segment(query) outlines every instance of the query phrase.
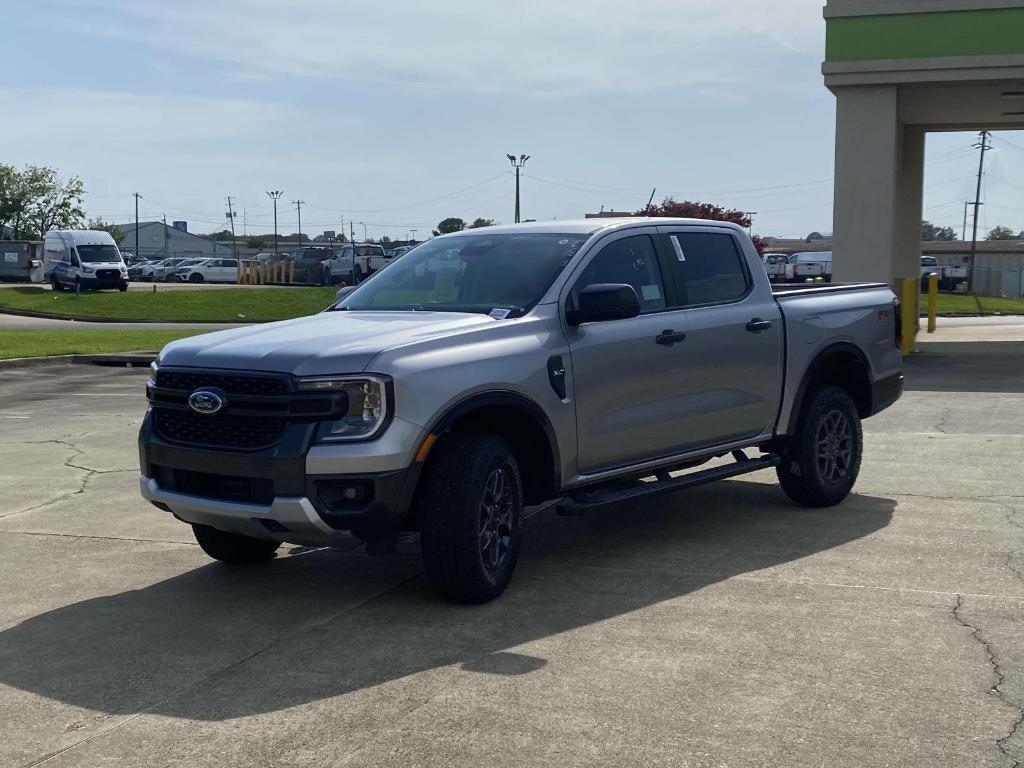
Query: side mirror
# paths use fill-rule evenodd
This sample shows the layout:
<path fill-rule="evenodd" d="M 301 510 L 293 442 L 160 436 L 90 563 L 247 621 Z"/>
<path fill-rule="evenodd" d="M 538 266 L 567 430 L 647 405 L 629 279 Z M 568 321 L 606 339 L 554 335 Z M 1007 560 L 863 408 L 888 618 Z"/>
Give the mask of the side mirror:
<path fill-rule="evenodd" d="M 565 311 L 568 325 L 575 326 L 589 322 L 596 322 L 631 318 L 639 315 L 641 310 L 639 299 L 634 288 L 627 284 L 593 284 L 583 289 L 578 295 L 578 308 Z"/>
<path fill-rule="evenodd" d="M 357 286 L 344 286 L 338 290 L 336 294 L 336 301 L 340 301 L 355 290 Z"/>

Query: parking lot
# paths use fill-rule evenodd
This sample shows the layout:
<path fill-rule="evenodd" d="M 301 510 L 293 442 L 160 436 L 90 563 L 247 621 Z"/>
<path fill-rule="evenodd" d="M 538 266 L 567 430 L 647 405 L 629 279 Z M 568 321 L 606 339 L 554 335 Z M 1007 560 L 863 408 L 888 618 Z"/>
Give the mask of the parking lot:
<path fill-rule="evenodd" d="M 908 391 L 898 405 L 865 423 L 865 460 L 855 495 L 836 510 L 805 510 L 788 503 L 769 471 L 693 490 L 652 503 L 580 518 L 536 517 L 528 524 L 524 559 L 508 593 L 492 604 L 467 608 L 438 601 L 423 578 L 415 548 L 391 558 L 292 547 L 266 566 L 236 569 L 212 562 L 197 548 L 187 527 L 140 500 L 135 435 L 144 410 L 144 371 L 85 367 L 4 370 L 0 394 L 0 766 L 180 765 L 613 766 L 1011 766 L 1024 760 L 1024 472 L 1024 349 L 1019 328 L 980 326 L 941 332 L 908 365 Z"/>

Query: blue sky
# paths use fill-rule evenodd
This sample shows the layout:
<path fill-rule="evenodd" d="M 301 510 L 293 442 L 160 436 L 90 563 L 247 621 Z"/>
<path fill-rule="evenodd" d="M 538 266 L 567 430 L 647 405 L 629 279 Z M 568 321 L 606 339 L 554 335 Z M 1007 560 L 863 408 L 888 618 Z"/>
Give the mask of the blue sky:
<path fill-rule="evenodd" d="M 631 211 L 643 205 L 651 190 L 757 212 L 754 231 L 771 236 L 831 230 L 834 100 L 820 80 L 824 30 L 820 0 L 663 0 L 484 3 L 472 0 L 368 1 L 177 0 L 173 3 L 36 0 L 5 11 L 6 78 L 0 92 L 9 119 L 0 124 L 0 162 L 46 164 L 85 180 L 88 214 L 123 222 L 133 217 L 133 191 L 141 193 L 141 218 L 186 219 L 192 231 L 212 231 L 224 224 L 224 195 L 234 196 L 250 233 L 273 228 L 268 189 L 282 189 L 279 229 L 295 231 L 294 199 L 303 199 L 303 231 L 315 233 L 350 221 L 365 222 L 370 236 L 424 234 L 444 216 L 512 221 L 514 184 L 505 154 L 528 153 L 522 192 L 524 218 L 574 218 L 600 207 Z M 925 218 L 959 228 L 977 167 L 970 134 L 929 137 Z M 1024 227 L 1024 135 L 996 134 L 980 225 Z"/>

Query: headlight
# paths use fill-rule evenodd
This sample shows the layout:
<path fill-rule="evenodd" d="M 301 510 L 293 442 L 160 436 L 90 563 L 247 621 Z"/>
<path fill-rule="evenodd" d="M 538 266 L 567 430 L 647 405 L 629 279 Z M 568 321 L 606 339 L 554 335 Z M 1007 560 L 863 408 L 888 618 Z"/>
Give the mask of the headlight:
<path fill-rule="evenodd" d="M 94 272 L 94 269 L 90 267 L 84 267 L 84 266 L 81 268 L 83 273 L 90 274 Z"/>
<path fill-rule="evenodd" d="M 317 436 L 318 442 L 331 442 L 365 440 L 372 438 L 385 428 L 390 419 L 389 402 L 389 379 L 379 376 L 360 376 L 348 378 L 316 378 L 300 379 L 296 384 L 296 389 L 301 392 L 345 392 L 349 406 L 343 418 L 321 424 Z"/>

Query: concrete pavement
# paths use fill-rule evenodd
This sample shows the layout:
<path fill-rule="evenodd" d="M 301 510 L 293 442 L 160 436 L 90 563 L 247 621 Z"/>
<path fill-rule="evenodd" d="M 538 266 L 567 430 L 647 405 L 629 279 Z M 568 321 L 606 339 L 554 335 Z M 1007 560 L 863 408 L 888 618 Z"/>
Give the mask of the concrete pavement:
<path fill-rule="evenodd" d="M 1009 766 L 1024 759 L 1024 626 L 1024 345 L 1011 340 L 961 347 L 961 342 L 927 343 L 908 367 L 909 391 L 897 406 L 865 423 L 866 455 L 856 494 L 836 510 L 808 511 L 789 504 L 768 472 L 679 494 L 642 507 L 571 519 L 543 515 L 528 524 L 524 557 L 508 594 L 490 605 L 468 608 L 440 603 L 425 584 L 417 557 L 370 558 L 360 553 L 290 549 L 266 566 L 238 570 L 210 562 L 194 544 L 189 529 L 138 498 L 134 435 L 144 407 L 141 371 L 90 368 L 4 372 L 0 396 L 0 766 L 172 766 L 543 766 Z"/>

